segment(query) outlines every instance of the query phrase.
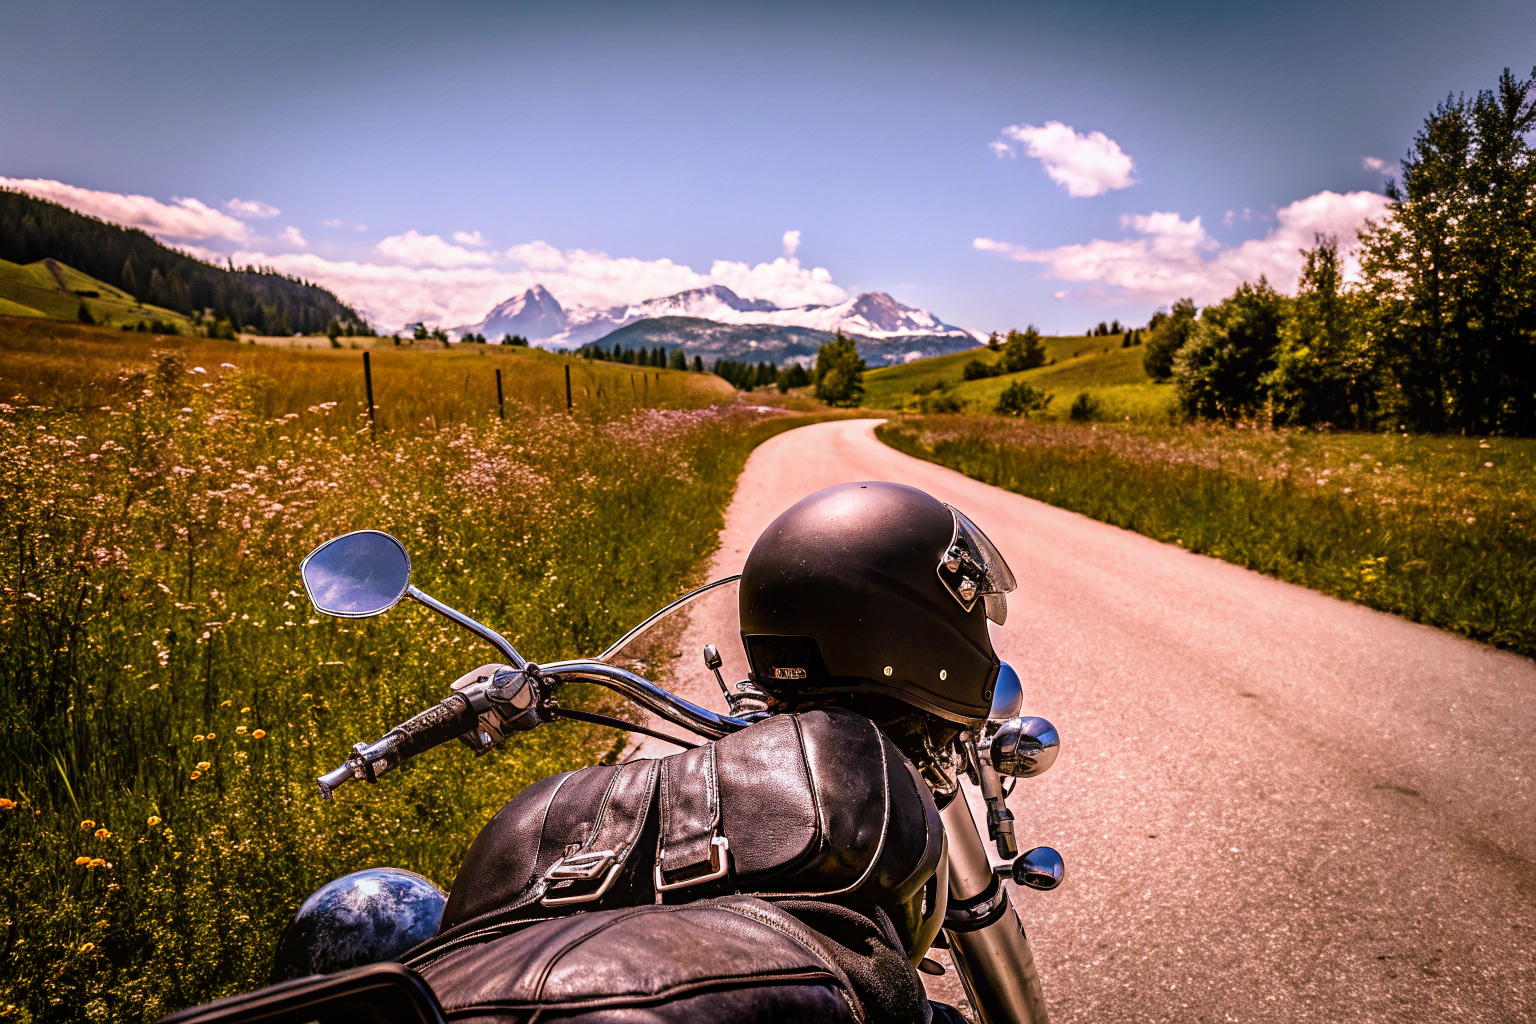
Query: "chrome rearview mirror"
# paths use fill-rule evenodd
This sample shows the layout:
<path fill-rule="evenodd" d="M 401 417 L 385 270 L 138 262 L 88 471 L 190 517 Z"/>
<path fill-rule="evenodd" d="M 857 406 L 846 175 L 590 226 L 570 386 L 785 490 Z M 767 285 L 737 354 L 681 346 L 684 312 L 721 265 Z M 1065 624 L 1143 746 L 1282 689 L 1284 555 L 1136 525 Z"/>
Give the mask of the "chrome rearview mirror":
<path fill-rule="evenodd" d="M 362 618 L 380 615 L 398 603 L 410 588 L 411 569 L 408 554 L 400 541 L 382 531 L 364 530 L 337 537 L 321 545 L 303 560 L 300 571 L 307 594 L 317 610 L 328 615 L 350 618 Z"/>
<path fill-rule="evenodd" d="M 1001 662 L 999 672 L 994 685 L 988 719 L 993 722 L 1014 718 L 1021 713 L 1023 701 L 1022 684 L 1016 671 L 1006 662 Z"/>

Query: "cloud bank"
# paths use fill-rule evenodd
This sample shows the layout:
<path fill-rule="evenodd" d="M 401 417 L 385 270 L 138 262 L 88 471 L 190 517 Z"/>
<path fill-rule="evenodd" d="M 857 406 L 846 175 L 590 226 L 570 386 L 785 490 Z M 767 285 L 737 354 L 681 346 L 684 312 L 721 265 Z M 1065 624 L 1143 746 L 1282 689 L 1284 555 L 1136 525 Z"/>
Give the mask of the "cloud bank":
<path fill-rule="evenodd" d="M 17 190 L 58 203 L 82 213 L 126 226 L 139 228 L 159 237 L 181 240 L 222 240 L 239 243 L 247 242 L 254 234 L 242 221 L 191 198 L 173 198 L 168 205 L 148 196 L 123 194 L 86 189 L 47 179 L 17 179 L 0 177 L 0 187 Z"/>
<path fill-rule="evenodd" d="M 1316 233 L 1337 236 L 1348 277 L 1358 277 L 1357 234 L 1368 220 L 1379 220 L 1387 216 L 1387 197 L 1376 193 L 1323 191 L 1276 210 L 1276 225 L 1263 236 L 1226 248 L 1206 233 L 1199 217 L 1186 220 L 1171 211 L 1121 217 L 1122 227 L 1138 236 L 1119 240 L 1094 239 L 1089 242 L 1039 250 L 982 237 L 974 239 L 973 247 L 1014 261 L 1042 264 L 1045 278 L 1095 285 L 1088 291 L 1108 300 L 1127 298 L 1161 305 L 1188 295 L 1201 305 L 1223 297 L 1245 281 L 1256 281 L 1262 274 L 1276 289 L 1293 290 L 1302 265 L 1301 249 L 1312 247 Z"/>
<path fill-rule="evenodd" d="M 1020 146 L 1028 156 L 1038 159 L 1049 177 L 1066 188 L 1068 195 L 1074 197 L 1090 197 L 1125 188 L 1136 183 L 1134 162 L 1113 139 L 1098 131 L 1082 135 L 1066 124 L 1052 120 L 1039 127 L 1026 124 L 1007 126 L 990 146 L 999 157 L 1016 157 Z"/>

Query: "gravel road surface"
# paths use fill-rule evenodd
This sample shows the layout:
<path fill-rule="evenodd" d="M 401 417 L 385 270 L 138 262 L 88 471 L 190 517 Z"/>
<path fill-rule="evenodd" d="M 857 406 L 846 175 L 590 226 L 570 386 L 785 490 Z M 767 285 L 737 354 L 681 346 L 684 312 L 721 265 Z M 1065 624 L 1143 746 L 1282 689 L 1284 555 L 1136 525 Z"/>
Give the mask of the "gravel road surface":
<path fill-rule="evenodd" d="M 818 488 L 853 480 L 890 480 L 917 486 L 967 512 L 999 546 L 1019 579 L 1006 627 L 992 627 L 998 649 L 1025 680 L 1026 712 L 1051 719 L 1063 736 L 1062 754 L 1048 775 L 1020 782 L 1011 801 L 1022 846 L 1052 845 L 1065 856 L 1068 880 L 1054 893 L 1016 892 L 1055 1021 L 1536 1021 L 1536 663 L 1278 581 L 1000 490 L 889 449 L 874 438 L 875 420 L 846 420 L 789 430 L 752 454 L 729 508 L 711 578 L 738 572 L 755 537 L 782 510 Z M 723 711 L 715 684 L 693 669 L 677 674 L 687 697 Z M 718 624 L 694 622 L 681 648 L 690 666 Z M 951 995 L 953 971 L 930 988 Z"/>

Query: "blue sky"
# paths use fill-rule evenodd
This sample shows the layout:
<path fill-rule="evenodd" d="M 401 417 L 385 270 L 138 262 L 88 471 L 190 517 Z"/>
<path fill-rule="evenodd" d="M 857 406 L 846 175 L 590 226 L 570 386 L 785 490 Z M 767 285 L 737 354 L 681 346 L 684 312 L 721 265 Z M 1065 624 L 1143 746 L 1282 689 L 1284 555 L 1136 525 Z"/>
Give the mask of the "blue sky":
<path fill-rule="evenodd" d="M 89 189 L 52 195 L 216 254 L 245 254 L 332 285 L 388 327 L 418 316 L 467 323 L 510 289 L 541 279 L 567 304 L 634 300 L 702 281 L 719 281 L 788 304 L 881 289 L 960 325 L 985 331 L 1035 322 L 1048 331 L 1074 331 L 1111 316 L 1137 322 L 1178 293 L 1208 300 L 1247 274 L 1293 275 L 1294 249 L 1317 229 L 1345 233 L 1378 209 L 1382 177 L 1364 158 L 1397 163 L 1426 112 L 1449 92 L 1489 87 L 1505 65 L 1525 73 L 1536 60 L 1536 3 L 748 5 L 274 3 L 7 5 L 0 45 L 0 177 Z M 166 212 L 93 194 L 150 197 Z"/>

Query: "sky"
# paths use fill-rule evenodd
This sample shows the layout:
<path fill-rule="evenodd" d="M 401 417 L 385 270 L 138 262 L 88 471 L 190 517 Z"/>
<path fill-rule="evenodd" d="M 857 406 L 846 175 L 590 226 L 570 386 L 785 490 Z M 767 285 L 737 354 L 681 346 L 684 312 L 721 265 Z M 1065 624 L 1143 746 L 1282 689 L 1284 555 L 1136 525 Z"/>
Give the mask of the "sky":
<path fill-rule="evenodd" d="M 978 332 L 1035 324 L 1048 333 L 1076 333 L 1103 319 L 1135 323 L 1184 294 L 1204 304 L 1263 274 L 1282 290 L 1294 287 L 1300 249 L 1318 232 L 1336 234 L 1347 252 L 1361 223 L 1386 214 L 1382 190 L 1427 113 L 1448 94 L 1491 87 L 1504 66 L 1528 74 L 1536 60 L 1536 4 L 1521 2 L 1268 3 L 592 4 L 326 2 L 4 4 L 0 70 L 0 182 L 135 227 L 208 258 L 272 266 L 329 286 L 385 330 L 419 319 L 452 327 L 478 321 L 492 305 L 539 281 L 566 305 L 619 305 L 711 283 L 784 305 L 831 304 L 874 289 Z"/>

